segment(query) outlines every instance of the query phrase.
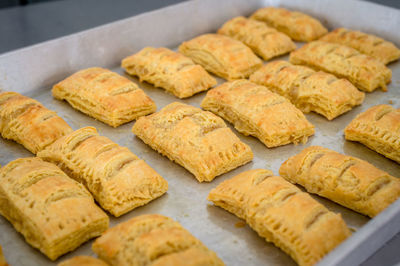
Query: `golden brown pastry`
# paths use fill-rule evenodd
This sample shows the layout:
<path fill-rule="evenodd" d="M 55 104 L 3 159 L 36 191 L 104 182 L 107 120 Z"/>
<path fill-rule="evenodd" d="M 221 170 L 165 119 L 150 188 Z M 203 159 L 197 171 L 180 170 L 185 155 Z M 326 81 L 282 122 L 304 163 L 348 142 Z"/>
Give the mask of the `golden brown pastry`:
<path fill-rule="evenodd" d="M 175 102 L 166 106 L 157 113 L 138 119 L 132 129 L 133 133 L 143 140 L 147 144 L 155 150 L 184 167 L 195 176 L 199 182 L 208 181 L 212 181 L 215 177 L 238 167 L 252 160 L 253 154 L 249 146 L 245 144 L 227 127 L 222 119 L 213 114 L 186 104 Z"/>
<path fill-rule="evenodd" d="M 287 99 L 272 92 L 265 87 L 258 85 L 247 80 L 238 80 L 227 82 L 209 91 L 201 104 L 202 108 L 210 111 L 225 119 L 233 124 L 237 130 L 245 135 L 251 135 L 256 137 L 264 143 L 268 148 L 284 145 L 290 143 L 305 143 L 310 135 L 314 134 L 314 127 L 305 117 L 302 112 L 293 105 Z"/>
<path fill-rule="evenodd" d="M 13 140 L 21 144 L 27 149 L 35 154 L 46 147 L 51 144 L 59 138 L 73 131 L 70 126 L 60 117 L 54 112 L 49 110 L 37 101 L 15 92 L 0 92 L 0 132 L 3 138 Z"/>
<path fill-rule="evenodd" d="M 258 10 L 249 18 L 265 22 L 268 25 L 275 28 L 280 31 L 284 33 L 296 41 L 309 42 L 317 39 L 328 32 L 326 28 L 316 19 L 303 13 L 295 11 L 290 11 L 286 9 L 282 8 L 272 7 L 265 7 Z"/>
<path fill-rule="evenodd" d="M 3 254 L 2 248 L 0 244 L 0 266 L 8 266 L 8 265 Z"/>
<path fill-rule="evenodd" d="M 89 192 L 80 184 L 70 178 L 56 166 L 37 158 L 22 158 L 11 162 L 0 169 L 0 214 L 6 218 L 25 238 L 28 243 L 39 250 L 52 260 L 56 259 L 60 256 L 75 249 L 88 240 L 99 235 L 107 229 L 109 221 L 108 217 L 95 203 Z"/>
<path fill-rule="evenodd" d="M 332 213 L 308 194 L 278 176 L 274 176 L 270 170 L 257 169 L 244 172 L 230 179 L 223 182 L 209 193 L 208 200 L 245 220 L 260 236 L 273 243 L 294 259 L 300 265 L 314 265 L 351 234 L 340 214 Z"/>
<path fill-rule="evenodd" d="M 286 61 L 275 61 L 265 65 L 250 76 L 250 81 L 265 86 L 272 91 L 277 93 L 287 98 L 298 108 L 305 113 L 313 111 L 322 115 L 331 120 L 344 113 L 352 109 L 354 106 L 359 105 L 364 101 L 365 94 L 357 90 L 350 82 L 345 79 L 338 79 L 333 75 L 320 71 L 317 72 L 307 67 L 303 66 L 293 65 Z"/>
<path fill-rule="evenodd" d="M 249 47 L 238 41 L 229 37 L 217 34 L 205 34 L 183 43 L 179 47 L 179 51 L 190 58 L 196 63 L 202 65 L 206 70 L 226 79 L 230 80 L 235 79 L 246 78 L 257 69 L 262 66 L 262 61 L 253 53 Z"/>
<path fill-rule="evenodd" d="M 140 159 L 127 148 L 119 146 L 118 144 L 103 136 L 99 136 L 95 128 L 91 127 L 86 127 L 75 131 L 70 134 L 63 137 L 44 150 L 38 153 L 39 157 L 56 164 L 73 178 L 86 186 L 92 194 L 101 207 L 117 217 L 130 211 L 135 208 L 146 204 L 152 200 L 161 196 L 167 191 L 168 187 L 167 181 L 142 160 Z"/>
<path fill-rule="evenodd" d="M 390 82 L 392 74 L 391 70 L 382 63 L 371 57 L 363 54 L 352 48 L 343 45 L 321 41 L 314 41 L 303 46 L 290 54 L 290 62 L 294 64 L 299 64 L 308 66 L 318 70 L 322 70 L 333 74 L 339 77 L 346 78 L 351 82 L 359 89 L 364 91 L 371 92 L 378 88 L 386 91 L 386 84 Z"/>
<path fill-rule="evenodd" d="M 357 158 L 340 154 L 334 151 L 318 146 L 312 146 L 305 149 L 300 153 L 290 158 L 282 164 L 279 171 L 280 175 L 289 181 L 304 186 L 308 192 L 317 194 L 327 198 L 353 210 L 372 217 L 378 214 L 393 202 L 400 196 L 400 180 L 377 168 L 367 162 Z"/>
<path fill-rule="evenodd" d="M 116 127 L 120 125 L 131 121 L 141 116 L 153 113 L 156 109 L 155 103 L 134 83 L 128 79 L 106 69 L 95 67 L 82 70 L 69 77 L 53 86 L 52 93 L 55 98 L 61 100 L 65 100 L 70 103 L 72 107 L 90 116 L 111 126 Z"/>
<path fill-rule="evenodd" d="M 93 251 L 102 259 L 112 265 L 129 265 L 133 266 L 146 265 L 158 266 L 165 265 L 183 266 L 186 265 L 194 266 L 207 265 L 225 265 L 214 252 L 210 250 L 196 238 L 186 230 L 177 222 L 168 217 L 154 214 L 152 215 L 143 215 L 135 217 L 114 227 L 109 229 L 100 237 L 95 241 L 92 247 Z"/>
<path fill-rule="evenodd" d="M 70 259 L 64 261 L 58 264 L 58 266 L 107 266 L 108 264 L 103 261 L 99 259 L 94 258 L 89 256 L 77 256 Z"/>
<path fill-rule="evenodd" d="M 400 50 L 392 43 L 376 36 L 371 34 L 367 34 L 359 31 L 351 30 L 344 28 L 338 28 L 333 31 L 327 34 L 320 39 L 322 41 L 336 43 L 348 46 L 353 48 L 363 53 L 373 57 L 378 60 L 384 64 L 387 64 L 400 58 Z"/>
<path fill-rule="evenodd" d="M 274 57 L 285 54 L 296 49 L 296 46 L 289 37 L 273 28 L 267 26 L 265 23 L 254 20 L 248 19 L 242 16 L 238 16 L 228 21 L 217 31 L 220 34 L 226 35 L 242 42 L 251 48 L 254 52 L 265 60 L 268 60 Z"/>
<path fill-rule="evenodd" d="M 122 66 L 128 74 L 138 76 L 141 81 L 146 81 L 158 87 L 162 87 L 179 98 L 184 98 L 189 97 L 197 93 L 208 89 L 217 84 L 216 80 L 204 70 L 202 66 L 194 64 L 191 59 L 179 53 L 170 50 L 166 48 L 162 48 L 145 47 L 141 51 L 122 60 Z"/>
<path fill-rule="evenodd" d="M 365 145 L 371 149 L 399 163 L 400 163 L 400 109 L 396 109 L 389 105 L 378 105 L 370 108 L 366 111 L 360 114 L 354 119 L 351 122 L 344 130 L 345 138 L 352 141 L 357 141 Z"/>

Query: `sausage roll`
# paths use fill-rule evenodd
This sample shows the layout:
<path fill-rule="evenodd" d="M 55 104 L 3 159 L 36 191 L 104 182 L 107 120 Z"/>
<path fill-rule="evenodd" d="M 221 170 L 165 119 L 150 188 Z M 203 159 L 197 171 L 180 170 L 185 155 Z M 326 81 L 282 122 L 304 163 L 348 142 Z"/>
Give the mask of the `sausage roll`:
<path fill-rule="evenodd" d="M 156 113 L 139 119 L 134 125 L 132 129 L 133 133 L 155 150 L 184 167 L 194 175 L 199 182 L 208 181 L 212 181 L 215 177 L 238 167 L 252 160 L 253 154 L 249 146 L 245 144 L 229 129 L 221 118 L 209 112 L 181 103 L 176 102 L 168 105 Z"/>
<path fill-rule="evenodd" d="M 234 214 L 248 223 L 250 227 L 269 242 L 273 243 L 294 259 L 300 265 L 314 265 L 350 235 L 350 231 L 339 214 L 335 214 L 313 199 L 309 194 L 304 192 L 281 177 L 273 175 L 272 171 L 261 169 L 256 169 L 244 172 L 230 179 L 223 182 L 210 192 L 208 199 L 218 206 Z"/>

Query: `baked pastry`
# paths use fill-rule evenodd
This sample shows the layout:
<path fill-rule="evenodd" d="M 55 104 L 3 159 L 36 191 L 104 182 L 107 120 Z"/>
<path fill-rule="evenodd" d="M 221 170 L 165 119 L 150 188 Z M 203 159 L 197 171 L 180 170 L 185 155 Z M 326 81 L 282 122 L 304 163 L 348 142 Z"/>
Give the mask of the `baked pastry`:
<path fill-rule="evenodd" d="M 262 61 L 253 53 L 249 47 L 238 41 L 229 37 L 217 34 L 205 34 L 183 43 L 179 47 L 179 51 L 190 58 L 196 63 L 201 65 L 208 71 L 229 80 L 234 79 L 246 78 L 257 69 L 262 66 Z"/>
<path fill-rule="evenodd" d="M 104 136 L 99 136 L 95 128 L 91 127 L 86 127 L 75 131 L 70 134 L 63 137 L 44 150 L 38 153 L 39 157 L 56 164 L 73 178 L 86 186 L 92 194 L 101 207 L 117 217 L 130 211 L 135 208 L 146 204 L 152 200 L 161 196 L 167 191 L 168 187 L 167 181 L 142 160 L 140 159 L 127 148 L 120 146 Z"/>
<path fill-rule="evenodd" d="M 138 119 L 132 129 L 133 133 L 143 140 L 147 144 L 155 150 L 184 167 L 195 176 L 199 182 L 208 181 L 212 181 L 215 177 L 238 167 L 252 160 L 253 154 L 249 146 L 245 144 L 227 127 L 222 119 L 213 114 L 183 103 L 174 102 L 166 106 L 157 113 Z"/>
<path fill-rule="evenodd" d="M 281 165 L 279 172 L 282 177 L 293 183 L 299 184 L 304 187 L 308 192 L 317 194 L 327 198 L 353 210 L 372 217 L 378 214 L 393 202 L 400 196 L 400 180 L 377 168 L 367 162 L 357 158 L 340 154 L 334 151 L 318 146 L 312 146 L 305 149 L 300 153 L 290 158 Z"/>
<path fill-rule="evenodd" d="M 323 41 L 341 44 L 351 47 L 363 53 L 373 57 L 378 60 L 384 64 L 387 64 L 400 58 L 400 51 L 392 42 L 386 41 L 383 39 L 371 34 L 367 34 L 359 31 L 351 30 L 344 28 L 338 28 L 322 37 L 320 40 Z"/>
<path fill-rule="evenodd" d="M 305 143 L 310 135 L 314 134 L 314 126 L 308 121 L 300 110 L 299 110 L 285 98 L 277 94 L 272 92 L 265 87 L 251 82 L 247 80 L 237 80 L 235 81 L 227 82 L 209 91 L 201 104 L 202 108 L 210 111 L 225 119 L 233 124 L 237 130 L 245 135 L 251 135 L 256 137 L 265 144 L 268 148 L 284 145 L 290 143 Z"/>
<path fill-rule="evenodd" d="M 286 10 L 288 9 L 273 7 L 266 7 L 257 10 L 256 12 L 252 14 L 250 18 L 253 19 L 265 22 L 268 25 L 275 28 L 280 31 L 284 33 L 296 41 L 309 42 L 317 39 L 328 32 L 326 28 L 316 19 L 310 16 L 300 12 Z"/>
<path fill-rule="evenodd" d="M 170 50 L 166 48 L 162 48 L 144 47 L 141 51 L 122 60 L 122 66 L 128 74 L 138 76 L 141 81 L 146 81 L 153 84 L 157 87 L 161 87 L 170 92 L 179 98 L 184 98 L 189 97 L 197 93 L 208 89 L 217 84 L 216 80 L 204 70 L 202 66 L 194 64 L 194 62 L 189 58 L 179 53 Z"/>
<path fill-rule="evenodd" d="M 218 30 L 218 33 L 231 37 L 242 42 L 251 48 L 254 52 L 265 60 L 268 60 L 274 57 L 285 54 L 296 49 L 296 46 L 288 36 L 266 25 L 265 23 L 254 20 L 248 19 L 242 16 L 238 16 L 228 21 Z"/>
<path fill-rule="evenodd" d="M 299 49 L 293 51 L 290 55 L 290 62 L 294 64 L 299 64 L 306 65 L 315 69 L 331 73 L 339 77 L 346 78 L 351 82 L 359 89 L 364 91 L 371 92 L 380 87 L 382 90 L 386 91 L 386 84 L 390 82 L 392 74 L 391 70 L 382 63 L 371 57 L 363 54 L 352 48 L 338 44 L 319 41 L 315 41 L 305 45 Z"/>
<path fill-rule="evenodd" d="M 300 265 L 314 265 L 323 257 L 349 236 L 350 232 L 340 214 L 336 214 L 330 211 L 311 197 L 308 193 L 303 192 L 298 188 L 278 176 L 274 176 L 270 170 L 256 169 L 244 172 L 230 179 L 223 182 L 210 192 L 208 200 L 243 219 L 262 237 L 273 243 L 294 259 Z"/>
<path fill-rule="evenodd" d="M 116 127 L 120 125 L 131 121 L 141 116 L 155 112 L 156 106 L 154 102 L 134 83 L 128 79 L 106 69 L 95 67 L 82 70 L 69 77 L 53 86 L 52 93 L 55 98 L 61 100 L 65 100 L 70 103 L 72 107 L 111 126 Z"/>
<path fill-rule="evenodd" d="M 5 259 L 3 254 L 1 244 L 0 247 L 0 266 L 8 266 L 8 265 Z"/>
<path fill-rule="evenodd" d="M 331 120 L 344 113 L 352 109 L 354 106 L 359 105 L 364 101 L 365 94 L 361 92 L 348 81 L 345 79 L 338 79 L 333 75 L 320 71 L 317 72 L 307 67 L 303 66 L 293 65 L 286 61 L 275 61 L 265 65 L 250 76 L 250 81 L 265 86 L 272 91 L 281 95 L 288 99 L 298 108 L 305 113 L 313 111 L 322 115 Z"/>
<path fill-rule="evenodd" d="M 351 122 L 344 130 L 345 138 L 352 141 L 357 141 L 365 145 L 371 149 L 399 163 L 400 163 L 400 109 L 396 109 L 389 105 L 378 105 L 370 108 L 366 111 L 360 114 L 354 119 Z"/>
<path fill-rule="evenodd" d="M 77 256 L 70 259 L 64 261 L 58 264 L 58 266 L 108 266 L 108 264 L 103 261 L 99 259 L 94 258 L 89 256 Z"/>
<path fill-rule="evenodd" d="M 51 111 L 35 100 L 15 92 L 0 92 L 0 132 L 3 138 L 13 140 L 21 144 L 30 151 L 35 154 L 49 145 L 59 138 L 73 131 L 70 126 L 61 118 L 55 112 Z"/>
<path fill-rule="evenodd" d="M 186 230 L 177 222 L 168 217 L 154 214 L 152 215 L 141 215 L 119 224 L 108 230 L 94 242 L 92 249 L 101 259 L 112 265 L 129 265 L 133 266 L 140 265 L 150 265 L 154 266 L 169 265 L 181 266 L 188 265 L 192 266 L 209 265 L 225 265 L 214 252 L 210 250 L 196 238 Z"/>
<path fill-rule="evenodd" d="M 24 158 L 13 161 L 0 169 L 0 214 L 6 218 L 25 238 L 28 243 L 39 250 L 52 260 L 56 259 L 60 256 L 75 249 L 88 240 L 99 235 L 108 228 L 109 221 L 108 217 L 95 203 L 89 192 L 80 184 L 70 178 L 56 166 L 37 158 Z"/>

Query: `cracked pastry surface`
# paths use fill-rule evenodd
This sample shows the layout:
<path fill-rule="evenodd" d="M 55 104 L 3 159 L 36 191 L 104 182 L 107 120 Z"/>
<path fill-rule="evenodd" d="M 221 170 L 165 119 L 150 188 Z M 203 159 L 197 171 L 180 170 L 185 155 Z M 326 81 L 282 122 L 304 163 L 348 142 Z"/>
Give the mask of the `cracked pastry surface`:
<path fill-rule="evenodd" d="M 170 92 L 179 98 L 184 98 L 189 97 L 197 93 L 208 89 L 217 84 L 216 80 L 204 70 L 202 66 L 196 64 L 189 58 L 177 52 L 172 51 L 166 48 L 162 48 L 145 47 L 141 51 L 122 60 L 122 66 L 128 74 L 138 76 L 141 81 L 146 81 L 153 84 L 157 87 L 161 87 Z"/>
<path fill-rule="evenodd" d="M 338 77 L 345 78 L 354 84 L 359 89 L 367 92 L 371 92 L 378 88 L 380 88 L 385 91 L 387 90 L 386 84 L 390 83 L 392 74 L 392 71 L 379 61 L 371 57 L 361 53 L 354 49 L 340 44 L 324 42 L 325 41 L 314 41 L 290 53 L 290 62 L 294 64 L 306 65 L 314 69 L 321 70 L 333 74 Z"/>
<path fill-rule="evenodd" d="M 137 85 L 128 79 L 106 69 L 95 67 L 79 71 L 62 81 L 53 86 L 52 93 L 55 98 L 59 100 L 65 100 L 74 108 L 90 116 L 111 126 L 116 127 L 120 125 L 131 121 L 141 116 L 152 113 L 156 110 L 156 106 L 153 100 L 148 97 Z"/>
<path fill-rule="evenodd" d="M 73 178 L 86 186 L 101 207 L 117 217 L 130 211 L 135 208 L 146 204 L 162 195 L 167 191 L 168 187 L 167 181 L 163 178 L 154 170 L 150 166 L 140 159 L 127 148 L 120 146 L 106 137 L 100 136 L 95 128 L 91 127 L 86 127 L 75 131 L 70 134 L 63 137 L 44 150 L 38 153 L 39 157 L 56 164 Z"/>
<path fill-rule="evenodd" d="M 394 177 L 363 160 L 353 157 L 344 155 L 323 147 L 317 146 L 312 146 L 305 149 L 295 156 L 291 157 L 281 165 L 279 172 L 282 177 L 293 183 L 299 184 L 306 188 L 308 192 L 314 193 L 327 198 L 353 210 L 373 218 L 393 202 L 400 196 L 400 179 Z"/>
<path fill-rule="evenodd" d="M 336 43 L 348 46 L 354 48 L 362 53 L 366 54 L 375 58 L 384 64 L 387 64 L 400 58 L 400 50 L 392 43 L 374 35 L 354 30 L 343 28 L 337 28 L 320 38 L 321 41 Z"/>
<path fill-rule="evenodd" d="M 31 152 L 35 154 L 46 147 L 51 144 L 59 138 L 73 131 L 70 126 L 60 117 L 54 112 L 43 106 L 40 102 L 15 92 L 0 92 L 0 132 L 3 138 L 13 140 L 21 144 Z"/>
<path fill-rule="evenodd" d="M 189 57 L 196 63 L 201 65 L 208 71 L 228 80 L 246 78 L 257 69 L 262 66 L 262 61 L 253 53 L 251 49 L 239 41 L 223 35 L 217 34 L 204 34 L 193 39 L 182 43 L 179 47 L 179 52 L 180 52 Z"/>
<path fill-rule="evenodd" d="M 361 92 L 346 79 L 338 79 L 333 75 L 320 71 L 317 72 L 305 66 L 293 65 L 286 61 L 278 60 L 265 65 L 250 76 L 250 81 L 267 87 L 272 91 L 281 95 L 288 99 L 298 108 L 305 113 L 312 111 L 320 114 L 331 120 L 344 113 L 352 109 L 354 106 L 359 105 L 364 101 L 365 94 Z"/>
<path fill-rule="evenodd" d="M 39 158 L 24 158 L 15 160 L 0 169 L 0 214 L 6 218 L 30 245 L 38 249 L 49 258 L 53 260 L 66 253 L 75 249 L 83 243 L 92 238 L 98 236 L 108 228 L 109 221 L 108 217 L 95 203 L 91 195 L 82 185 L 70 178 L 56 166 Z"/>
<path fill-rule="evenodd" d="M 265 23 L 239 16 L 228 21 L 218 30 L 218 34 L 226 35 L 242 42 L 251 48 L 254 52 L 265 60 L 268 60 L 274 57 L 285 54 L 293 50 L 297 47 L 288 36 L 283 33 L 279 32 L 274 28 L 269 27 Z"/>
<path fill-rule="evenodd" d="M 269 242 L 273 243 L 294 259 L 300 265 L 314 265 L 350 235 L 350 231 L 339 214 L 331 212 L 307 194 L 281 177 L 273 175 L 272 171 L 261 169 L 256 169 L 243 172 L 230 179 L 223 182 L 209 193 L 208 199 L 218 206 L 234 214 L 248 223 L 250 227 Z"/>
<path fill-rule="evenodd" d="M 347 126 L 344 131 L 346 140 L 356 141 L 361 143 L 373 150 L 399 163 L 400 163 L 400 109 L 396 109 L 389 105 L 378 105 L 370 108 L 364 112 L 356 116 Z"/>
<path fill-rule="evenodd" d="M 174 265 L 179 266 L 187 265 L 191 266 L 212 265 L 219 266 L 224 264 L 213 251 L 209 250 L 203 243 L 192 235 L 177 222 L 168 217 L 155 214 L 147 214 L 138 216 L 109 229 L 100 237 L 95 241 L 92 247 L 93 251 L 102 259 L 111 265 L 130 265 L 134 266 L 145 265 L 159 266 L 164 265 Z"/>
<path fill-rule="evenodd" d="M 253 159 L 253 154 L 249 146 L 242 142 L 226 125 L 222 119 L 211 113 L 192 106 L 181 103 L 175 102 L 166 106 L 157 113 L 138 119 L 132 129 L 133 133 L 152 148 L 185 168 L 194 175 L 199 182 L 208 181 L 212 181 L 215 177 L 245 164 Z"/>
<path fill-rule="evenodd" d="M 326 28 L 316 19 L 310 16 L 300 12 L 295 11 L 291 11 L 283 8 L 269 7 L 261 8 L 252 14 L 250 18 L 253 19 L 265 22 L 268 25 L 275 28 L 280 31 L 284 33 L 296 41 L 309 42 L 317 39 L 328 32 Z"/>
<path fill-rule="evenodd" d="M 233 124 L 237 130 L 245 135 L 251 135 L 256 137 L 268 147 L 274 147 L 292 143 L 305 143 L 309 136 L 313 135 L 315 131 L 313 126 L 305 117 L 302 112 L 298 109 L 285 98 L 277 94 L 272 92 L 265 87 L 251 82 L 247 80 L 237 80 L 235 81 L 227 82 L 209 91 L 201 104 L 202 108 L 210 111 L 220 116 Z"/>

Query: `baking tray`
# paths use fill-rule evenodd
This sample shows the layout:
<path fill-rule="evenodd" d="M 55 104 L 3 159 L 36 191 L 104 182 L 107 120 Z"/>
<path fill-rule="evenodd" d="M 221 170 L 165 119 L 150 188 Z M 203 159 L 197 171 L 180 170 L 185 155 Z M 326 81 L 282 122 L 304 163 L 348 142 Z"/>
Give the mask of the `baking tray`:
<path fill-rule="evenodd" d="M 400 63 L 390 64 L 394 76 L 387 92 L 377 91 L 366 95 L 365 103 L 331 122 L 314 113 L 307 114 L 307 119 L 316 126 L 316 133 L 305 145 L 290 145 L 269 149 L 254 137 L 246 137 L 234 130 L 240 139 L 252 147 L 255 157 L 252 162 L 219 177 L 210 183 L 199 183 L 188 171 L 155 152 L 131 133 L 132 122 L 114 129 L 75 110 L 66 103 L 52 99 L 50 88 L 53 84 L 82 68 L 94 66 L 106 67 L 121 74 L 138 83 L 157 104 L 158 109 L 176 100 L 198 107 L 206 92 L 184 100 L 180 100 L 160 89 L 127 76 L 119 66 L 121 59 L 147 46 L 176 48 L 181 42 L 207 32 L 215 32 L 226 20 L 239 15 L 249 15 L 258 8 L 270 5 L 281 6 L 306 12 L 320 19 L 329 29 L 344 26 L 377 34 L 400 45 L 400 37 L 397 31 L 400 24 L 400 11 L 366 2 L 338 0 L 334 1 L 325 0 L 317 1 L 295 0 L 270 1 L 254 0 L 245 1 L 237 0 L 194 0 L 143 14 L 54 40 L 0 55 L 0 88 L 9 91 L 16 91 L 38 100 L 51 110 L 55 110 L 75 129 L 93 125 L 103 135 L 128 148 L 151 165 L 169 182 L 169 189 L 166 195 L 119 218 L 110 217 L 111 227 L 138 215 L 149 213 L 159 213 L 174 218 L 220 256 L 227 265 L 295 265 L 294 261 L 272 244 L 266 242 L 247 226 L 242 226 L 238 218 L 222 209 L 214 206 L 206 200 L 209 191 L 223 181 L 248 169 L 267 168 L 277 174 L 280 166 L 286 159 L 311 145 L 319 145 L 366 160 L 395 176 L 400 177 L 400 165 L 357 143 L 344 141 L 343 129 L 357 114 L 376 104 L 389 103 L 398 108 L 400 104 Z M 355 265 L 361 263 L 399 231 L 400 217 L 400 199 L 372 220 L 320 197 L 312 196 L 333 211 L 341 213 L 345 221 L 355 232 L 352 236 L 324 258 L 319 265 Z M 95 255 L 91 250 L 92 240 L 53 263 L 35 249 L 31 248 L 4 218 L 0 216 L 0 239 L 7 261 L 12 265 L 52 265 L 77 255 Z M 32 156 L 23 146 L 0 138 L 0 164 L 5 164 L 17 158 Z"/>

